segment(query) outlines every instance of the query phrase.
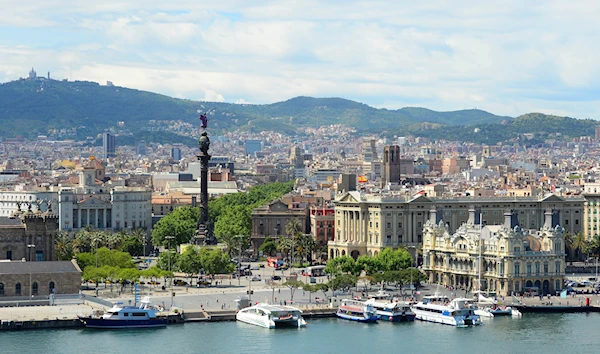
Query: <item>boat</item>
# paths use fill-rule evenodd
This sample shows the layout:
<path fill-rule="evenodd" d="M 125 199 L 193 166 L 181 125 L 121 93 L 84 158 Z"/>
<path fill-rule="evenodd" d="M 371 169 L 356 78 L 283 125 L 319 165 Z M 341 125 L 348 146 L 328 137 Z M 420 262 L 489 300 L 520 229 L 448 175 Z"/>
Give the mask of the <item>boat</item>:
<path fill-rule="evenodd" d="M 415 318 L 419 320 L 463 327 L 468 326 L 473 326 L 482 324 L 481 317 L 475 313 L 475 308 L 470 305 L 471 299 L 457 298 L 450 301 L 444 295 L 437 295 L 423 297 L 423 300 L 412 306 L 412 309 L 415 314 Z"/>
<path fill-rule="evenodd" d="M 340 318 L 353 321 L 364 322 L 376 322 L 380 317 L 372 305 L 365 302 L 351 299 L 343 299 L 337 310 L 336 315 Z"/>
<path fill-rule="evenodd" d="M 482 317 L 488 314 L 487 318 L 488 317 L 502 316 L 506 316 L 521 317 L 522 315 L 518 309 L 507 306 L 498 305 L 497 300 L 493 297 L 486 294 L 480 291 L 476 292 L 477 297 L 477 301 L 475 305 L 477 306 L 479 310 L 476 313 L 481 315 Z"/>
<path fill-rule="evenodd" d="M 116 329 L 129 328 L 147 328 L 166 327 L 169 319 L 165 316 L 157 316 L 155 310 L 150 305 L 150 297 L 146 296 L 142 300 L 139 307 L 133 306 L 123 306 L 119 302 L 105 312 L 101 311 L 96 311 L 88 316 L 78 316 L 83 323 L 86 328 Z"/>
<path fill-rule="evenodd" d="M 242 322 L 266 328 L 293 327 L 305 327 L 306 323 L 302 316 L 302 311 L 297 308 L 289 306 L 272 305 L 264 303 L 262 303 L 239 310 L 236 315 L 236 320 Z"/>
<path fill-rule="evenodd" d="M 403 322 L 414 321 L 415 315 L 411 308 L 407 303 L 394 301 L 390 302 L 377 301 L 375 298 L 371 298 L 364 303 L 372 306 L 383 321 L 398 322 Z"/>

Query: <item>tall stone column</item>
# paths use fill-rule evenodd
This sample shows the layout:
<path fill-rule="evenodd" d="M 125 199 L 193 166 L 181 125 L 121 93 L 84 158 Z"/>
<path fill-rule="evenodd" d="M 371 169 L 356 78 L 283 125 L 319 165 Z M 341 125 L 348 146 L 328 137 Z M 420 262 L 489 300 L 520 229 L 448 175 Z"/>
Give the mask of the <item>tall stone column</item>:
<path fill-rule="evenodd" d="M 211 157 L 211 156 L 208 152 L 210 144 L 210 140 L 206 131 L 208 119 L 205 114 L 200 114 L 201 126 L 203 131 L 198 141 L 200 152 L 197 158 L 201 165 L 200 182 L 200 208 L 201 208 L 199 225 L 193 240 L 193 243 L 198 244 L 213 244 L 217 242 L 213 237 L 211 228 L 209 224 L 208 215 L 208 163 Z"/>

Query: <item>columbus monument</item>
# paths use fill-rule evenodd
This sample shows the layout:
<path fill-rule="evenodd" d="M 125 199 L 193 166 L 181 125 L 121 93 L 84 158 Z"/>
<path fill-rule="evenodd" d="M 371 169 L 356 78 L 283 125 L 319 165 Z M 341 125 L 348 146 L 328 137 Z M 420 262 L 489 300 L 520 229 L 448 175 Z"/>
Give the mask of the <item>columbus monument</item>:
<path fill-rule="evenodd" d="M 209 223 L 208 216 L 208 163 L 211 157 L 211 156 L 208 152 L 210 144 L 210 140 L 206 131 L 208 120 L 206 114 L 201 114 L 199 118 L 201 122 L 201 127 L 203 131 L 198 141 L 200 152 L 197 157 L 201 165 L 200 182 L 200 218 L 197 230 L 194 238 L 193 243 L 197 245 L 215 244 L 217 240 L 213 237 L 211 224 Z"/>

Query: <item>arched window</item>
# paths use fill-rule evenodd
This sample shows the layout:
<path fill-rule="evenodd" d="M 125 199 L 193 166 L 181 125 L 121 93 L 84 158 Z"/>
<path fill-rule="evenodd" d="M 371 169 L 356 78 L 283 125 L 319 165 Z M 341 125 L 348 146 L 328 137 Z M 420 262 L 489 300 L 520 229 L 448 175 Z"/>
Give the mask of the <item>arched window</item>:
<path fill-rule="evenodd" d="M 15 295 L 21 295 L 21 285 L 20 283 L 16 283 L 15 288 Z"/>
<path fill-rule="evenodd" d="M 55 284 L 54 282 L 50 282 L 48 286 L 49 290 L 49 293 L 52 293 L 55 288 Z"/>
<path fill-rule="evenodd" d="M 37 282 L 33 282 L 32 287 L 32 293 L 33 295 L 37 295 L 38 293 L 38 284 Z"/>
<path fill-rule="evenodd" d="M 0 283 L 0 295 L 4 295 L 4 284 L 2 283 Z"/>

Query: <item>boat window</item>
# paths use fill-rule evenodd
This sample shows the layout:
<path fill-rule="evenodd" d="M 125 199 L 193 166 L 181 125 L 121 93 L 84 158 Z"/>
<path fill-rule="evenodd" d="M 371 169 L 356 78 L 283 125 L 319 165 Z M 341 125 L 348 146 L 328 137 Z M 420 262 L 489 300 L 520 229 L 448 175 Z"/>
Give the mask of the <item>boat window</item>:
<path fill-rule="evenodd" d="M 145 317 L 145 313 L 133 313 L 133 316 L 144 317 Z"/>

